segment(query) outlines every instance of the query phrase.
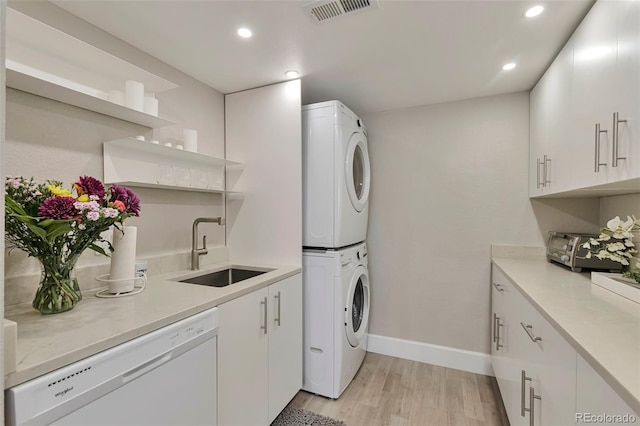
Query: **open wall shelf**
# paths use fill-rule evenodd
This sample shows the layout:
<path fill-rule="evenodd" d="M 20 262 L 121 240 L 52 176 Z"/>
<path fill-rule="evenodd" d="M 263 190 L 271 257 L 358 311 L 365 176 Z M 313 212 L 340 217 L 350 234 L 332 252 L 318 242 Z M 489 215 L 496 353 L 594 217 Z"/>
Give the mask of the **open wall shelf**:
<path fill-rule="evenodd" d="M 104 182 L 110 184 L 114 183 L 126 186 L 132 186 L 161 189 L 216 193 L 232 193 L 225 190 L 225 167 L 230 166 L 239 166 L 239 163 L 203 154 L 186 151 L 134 139 L 120 139 L 103 143 L 104 173 Z"/>
<path fill-rule="evenodd" d="M 179 87 L 171 82 L 33 18 L 7 7 L 6 32 L 6 50 L 7 86 L 16 89 L 124 120 L 152 128 L 175 124 L 170 121 L 111 102 L 107 100 L 109 91 L 116 90 L 124 91 L 126 80 L 134 80 L 143 83 L 147 93 L 156 93 Z"/>

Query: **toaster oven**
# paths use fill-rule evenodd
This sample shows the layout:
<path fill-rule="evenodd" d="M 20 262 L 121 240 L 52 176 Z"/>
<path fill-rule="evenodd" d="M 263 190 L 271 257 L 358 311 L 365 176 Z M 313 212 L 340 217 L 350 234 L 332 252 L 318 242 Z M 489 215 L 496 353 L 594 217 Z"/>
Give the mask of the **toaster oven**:
<path fill-rule="evenodd" d="M 597 238 L 599 235 L 590 234 L 566 233 L 551 231 L 549 235 L 547 247 L 547 261 L 562 265 L 569 268 L 575 272 L 580 272 L 584 269 L 593 270 L 603 270 L 612 272 L 616 272 L 622 270 L 622 265 L 609 259 L 605 259 L 601 260 L 596 257 L 586 258 L 588 250 L 581 246 L 591 238 Z"/>

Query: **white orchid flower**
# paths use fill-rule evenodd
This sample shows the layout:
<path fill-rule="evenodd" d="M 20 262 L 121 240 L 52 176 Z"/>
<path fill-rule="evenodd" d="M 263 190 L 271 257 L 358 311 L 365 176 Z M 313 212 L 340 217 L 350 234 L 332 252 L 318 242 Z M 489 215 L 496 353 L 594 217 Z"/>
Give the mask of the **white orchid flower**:
<path fill-rule="evenodd" d="M 588 252 L 587 253 L 585 257 L 586 259 L 590 259 L 592 257 L 592 253 L 590 251 Z"/>
<path fill-rule="evenodd" d="M 624 244 L 627 247 L 635 247 L 635 245 L 632 241 L 631 239 L 625 239 Z"/>
<path fill-rule="evenodd" d="M 608 221 L 606 226 L 611 232 L 615 232 L 618 228 L 620 225 L 621 221 L 618 215 L 615 218 L 611 219 Z"/>
<path fill-rule="evenodd" d="M 620 225 L 620 227 L 624 229 L 626 231 L 628 231 L 634 226 L 635 222 L 636 222 L 634 217 L 628 216 L 627 215 L 627 220 Z"/>
<path fill-rule="evenodd" d="M 617 251 L 624 250 L 625 249 L 625 245 L 621 242 L 617 242 L 615 243 L 611 243 L 607 245 L 607 250 L 611 252 L 615 252 Z"/>

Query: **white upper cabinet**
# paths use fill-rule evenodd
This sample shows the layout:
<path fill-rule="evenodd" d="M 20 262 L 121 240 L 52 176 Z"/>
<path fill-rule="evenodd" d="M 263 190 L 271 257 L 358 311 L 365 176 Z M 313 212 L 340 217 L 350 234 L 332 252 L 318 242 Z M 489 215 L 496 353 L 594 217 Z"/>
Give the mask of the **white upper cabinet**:
<path fill-rule="evenodd" d="M 569 103 L 571 99 L 571 76 L 573 65 L 573 44 L 571 40 L 563 49 L 531 93 L 530 108 L 531 121 L 530 138 L 530 196 L 542 195 L 563 189 L 560 184 L 566 181 L 567 163 L 566 159 L 571 156 L 567 154 L 566 141 L 569 136 L 567 113 L 571 108 Z"/>
<path fill-rule="evenodd" d="M 583 186 L 588 186 L 607 182 L 611 167 L 609 156 L 612 140 L 611 111 L 614 100 L 614 83 L 616 68 L 617 44 L 617 2 L 601 1 L 595 4 L 573 36 L 574 50 L 574 62 L 572 78 L 572 93 L 571 112 L 573 116 L 570 122 L 571 134 L 568 141 L 575 155 L 573 166 L 575 180 L 570 182 L 568 189 Z"/>
<path fill-rule="evenodd" d="M 611 126 L 614 126 L 612 114 L 617 113 L 618 122 L 616 130 L 615 153 L 612 149 L 610 161 L 613 166 L 613 179 L 620 180 L 640 177 L 640 1 L 625 1 L 619 3 L 618 11 L 617 63 L 614 81 L 614 99 L 612 111 L 610 111 Z M 617 161 L 613 159 L 614 154 L 618 157 Z"/>
<path fill-rule="evenodd" d="M 570 192 L 583 196 L 602 196 L 640 191 L 640 136 L 638 129 L 640 94 L 640 69 L 639 65 L 640 45 L 640 8 L 638 0 L 600 1 L 595 4 L 532 92 L 530 101 L 531 120 L 530 197 L 566 195 Z"/>

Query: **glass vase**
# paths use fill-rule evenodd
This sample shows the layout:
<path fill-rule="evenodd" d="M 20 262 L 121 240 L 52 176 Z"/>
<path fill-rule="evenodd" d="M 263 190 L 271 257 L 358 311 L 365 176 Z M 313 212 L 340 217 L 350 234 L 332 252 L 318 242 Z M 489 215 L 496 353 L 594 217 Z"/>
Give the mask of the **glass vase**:
<path fill-rule="evenodd" d="M 41 267 L 41 276 L 39 285 L 32 306 L 43 314 L 52 314 L 64 312 L 73 309 L 82 298 L 77 279 L 75 275 L 75 265 L 79 255 L 64 258 L 53 256 L 38 257 Z"/>

